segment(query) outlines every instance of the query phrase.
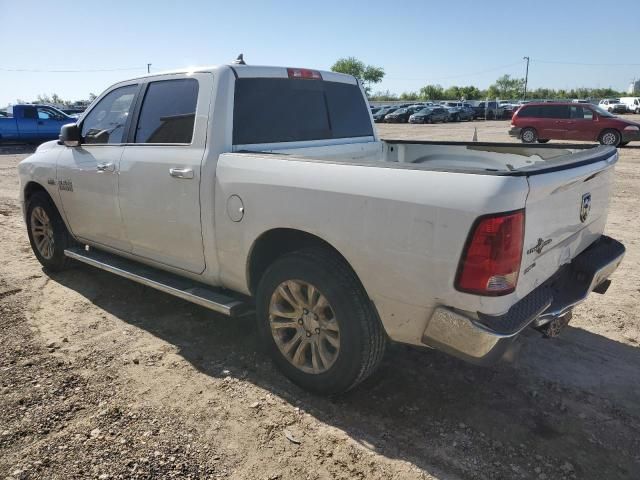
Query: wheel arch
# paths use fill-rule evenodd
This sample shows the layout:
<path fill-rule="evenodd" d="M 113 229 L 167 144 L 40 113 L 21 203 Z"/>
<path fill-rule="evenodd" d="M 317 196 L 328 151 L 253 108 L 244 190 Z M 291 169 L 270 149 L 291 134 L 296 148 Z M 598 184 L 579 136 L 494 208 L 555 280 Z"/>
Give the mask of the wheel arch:
<path fill-rule="evenodd" d="M 305 248 L 315 246 L 325 248 L 337 255 L 352 271 L 362 286 L 362 283 L 352 265 L 339 250 L 326 240 L 314 234 L 301 230 L 290 228 L 274 228 L 264 232 L 255 239 L 249 251 L 246 266 L 247 285 L 251 294 L 255 295 L 259 283 L 267 268 L 278 258 L 288 253 Z"/>

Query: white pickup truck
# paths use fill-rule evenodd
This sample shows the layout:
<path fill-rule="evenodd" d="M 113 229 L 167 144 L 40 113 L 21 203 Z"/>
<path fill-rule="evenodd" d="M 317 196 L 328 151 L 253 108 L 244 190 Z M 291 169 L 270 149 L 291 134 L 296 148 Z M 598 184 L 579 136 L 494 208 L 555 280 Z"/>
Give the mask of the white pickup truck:
<path fill-rule="evenodd" d="M 380 363 L 387 340 L 436 348 L 472 362 L 488 364 L 502 357 L 523 328 L 536 327 L 551 336 L 569 320 L 572 307 L 593 291 L 603 294 L 625 251 L 622 244 L 603 235 L 618 154 L 614 147 L 399 141 L 381 141 L 375 131 L 365 95 L 354 77 L 325 71 L 232 64 L 146 76 L 118 83 L 99 96 L 78 123 L 63 126 L 59 140 L 44 144 L 20 164 L 21 198 L 33 253 L 47 270 L 62 270 L 72 258 L 233 317 L 255 311 L 259 335 L 278 366 L 294 382 L 319 393 L 343 392 L 367 378 Z"/>

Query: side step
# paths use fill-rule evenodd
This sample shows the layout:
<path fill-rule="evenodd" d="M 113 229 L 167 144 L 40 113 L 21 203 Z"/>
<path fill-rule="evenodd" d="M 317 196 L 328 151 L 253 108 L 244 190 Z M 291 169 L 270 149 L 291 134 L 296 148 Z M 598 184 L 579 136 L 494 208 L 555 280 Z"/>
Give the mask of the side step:
<path fill-rule="evenodd" d="M 94 249 L 85 250 L 82 246 L 68 249 L 64 252 L 66 256 L 73 259 L 112 273 L 199 305 L 225 315 L 233 317 L 244 315 L 251 312 L 251 306 L 240 297 L 235 298 L 227 292 L 210 286 L 144 265 L 134 261 Z"/>

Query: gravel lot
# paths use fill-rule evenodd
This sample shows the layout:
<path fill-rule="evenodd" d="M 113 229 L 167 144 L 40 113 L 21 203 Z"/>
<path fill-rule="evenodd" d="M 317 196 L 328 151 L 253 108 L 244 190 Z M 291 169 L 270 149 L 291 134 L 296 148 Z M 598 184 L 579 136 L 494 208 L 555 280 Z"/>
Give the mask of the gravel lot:
<path fill-rule="evenodd" d="M 549 340 L 532 331 L 523 336 L 519 357 L 489 369 L 471 366 L 434 351 L 392 345 L 379 372 L 355 391 L 335 399 L 317 398 L 290 384 L 273 368 L 257 346 L 252 317 L 233 321 L 169 296 L 85 266 L 52 276 L 44 272 L 31 252 L 19 210 L 16 164 L 26 156 L 23 149 L 8 147 L 0 151 L 0 478 L 102 478 L 363 479 L 640 479 L 640 219 L 640 145 L 621 149 L 607 233 L 624 242 L 629 251 L 606 296 L 594 295 L 576 310 L 571 324 L 558 339 Z M 434 125 L 379 125 L 382 138 L 470 141 L 476 127 L 479 141 L 509 141 L 507 121 Z"/>

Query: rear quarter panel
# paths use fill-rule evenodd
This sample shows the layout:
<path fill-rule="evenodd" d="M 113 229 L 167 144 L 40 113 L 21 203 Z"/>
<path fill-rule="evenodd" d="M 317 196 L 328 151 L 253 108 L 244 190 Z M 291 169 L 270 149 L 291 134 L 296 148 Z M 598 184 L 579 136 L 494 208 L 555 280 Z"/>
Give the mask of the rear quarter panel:
<path fill-rule="evenodd" d="M 248 293 L 247 280 L 247 260 L 253 244 L 261 234 L 275 228 L 292 228 L 316 235 L 334 246 L 350 263 L 376 306 L 389 336 L 395 340 L 418 344 L 433 307 L 443 304 L 467 310 L 502 313 L 514 302 L 508 297 L 485 298 L 458 292 L 453 287 L 458 262 L 472 223 L 479 215 L 524 208 L 528 187 L 525 178 L 424 171 L 292 159 L 275 155 L 233 153 L 220 155 L 217 168 L 215 195 L 216 238 L 222 282 L 226 287 Z M 226 210 L 228 199 L 233 195 L 241 196 L 245 211 L 242 221 L 233 223 Z"/>

